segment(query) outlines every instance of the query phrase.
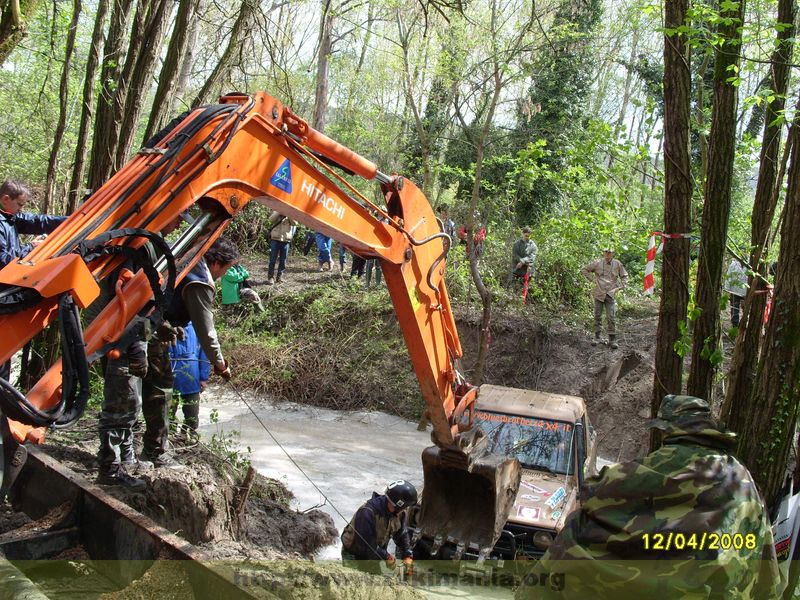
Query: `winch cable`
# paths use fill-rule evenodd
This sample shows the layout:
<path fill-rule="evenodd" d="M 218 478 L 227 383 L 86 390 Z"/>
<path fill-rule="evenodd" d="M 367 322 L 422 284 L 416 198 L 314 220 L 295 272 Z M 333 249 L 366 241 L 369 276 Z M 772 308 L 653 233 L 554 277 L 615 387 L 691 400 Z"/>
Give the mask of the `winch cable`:
<path fill-rule="evenodd" d="M 351 521 L 345 517 L 339 509 L 311 478 L 306 472 L 295 460 L 286 449 L 269 429 L 237 388 L 231 381 L 227 381 L 227 384 L 239 398 L 274 442 L 296 468 L 331 507 L 347 526 Z M 366 547 L 371 547 L 371 544 L 353 527 L 354 532 L 364 543 Z M 408 513 L 405 514 L 407 519 Z"/>
<path fill-rule="evenodd" d="M 264 430 L 294 466 L 305 478 L 331 507 L 336 513 L 345 523 L 349 523 L 349 519 L 346 519 L 340 510 L 320 488 L 297 462 L 283 445 L 270 430 L 237 388 L 231 381 L 227 381 L 227 384 L 230 388 L 247 408 Z"/>

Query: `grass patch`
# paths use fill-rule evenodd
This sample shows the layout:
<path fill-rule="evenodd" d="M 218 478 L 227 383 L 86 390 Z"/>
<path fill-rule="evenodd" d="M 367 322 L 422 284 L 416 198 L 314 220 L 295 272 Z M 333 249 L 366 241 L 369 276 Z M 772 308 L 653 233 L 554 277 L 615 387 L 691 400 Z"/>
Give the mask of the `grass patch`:
<path fill-rule="evenodd" d="M 219 328 L 225 354 L 231 360 L 237 384 L 278 398 L 342 410 L 382 410 L 414 420 L 421 415 L 424 404 L 390 300 L 385 289 L 365 290 L 354 281 L 342 285 L 319 285 L 273 297 L 262 314 L 242 306 L 221 315 Z"/>

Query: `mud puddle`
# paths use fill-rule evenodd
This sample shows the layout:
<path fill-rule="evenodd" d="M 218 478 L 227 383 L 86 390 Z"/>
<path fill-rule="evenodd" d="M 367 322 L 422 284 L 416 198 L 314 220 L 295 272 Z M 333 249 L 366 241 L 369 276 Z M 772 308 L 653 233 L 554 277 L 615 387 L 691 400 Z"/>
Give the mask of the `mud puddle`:
<path fill-rule="evenodd" d="M 210 388 L 201 401 L 201 432 L 207 443 L 224 443 L 239 447 L 259 473 L 282 482 L 293 493 L 292 508 L 301 511 L 316 508 L 330 514 L 339 533 L 364 501 L 370 498 L 373 491 L 382 493 L 388 482 L 398 479 L 406 479 L 421 487 L 423 479 L 421 457 L 422 449 L 431 445 L 430 433 L 417 431 L 417 423 L 379 412 L 343 412 L 285 402 L 275 402 L 254 396 L 244 389 L 241 393 L 273 436 L 274 441 L 240 399 L 232 386 Z M 337 536 L 334 544 L 320 549 L 315 556 L 319 559 L 340 559 L 341 543 Z"/>

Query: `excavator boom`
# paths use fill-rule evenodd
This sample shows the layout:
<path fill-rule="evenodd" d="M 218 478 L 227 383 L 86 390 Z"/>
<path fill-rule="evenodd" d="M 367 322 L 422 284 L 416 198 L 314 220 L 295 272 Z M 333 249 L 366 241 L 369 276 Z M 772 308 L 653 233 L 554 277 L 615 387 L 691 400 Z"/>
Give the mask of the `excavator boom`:
<path fill-rule="evenodd" d="M 0 362 L 5 361 L 44 328 L 58 319 L 65 339 L 63 357 L 24 395 L 0 379 L 4 465 L 2 492 L 12 482 L 22 442 L 42 442 L 47 426 L 64 427 L 81 415 L 88 391 L 88 363 L 127 344 L 136 319 L 160 320 L 174 288 L 236 215 L 254 200 L 340 242 L 360 256 L 379 260 L 434 429 L 434 447 L 423 454 L 425 476 L 421 530 L 432 537 L 453 536 L 461 543 L 490 549 L 499 535 L 519 485 L 519 463 L 484 454 L 482 432 L 472 424 L 476 391 L 456 369 L 462 352 L 444 280 L 449 237 L 443 233 L 427 199 L 413 183 L 401 177 L 382 174 L 373 163 L 314 130 L 273 97 L 261 92 L 253 97 L 238 95 L 224 96 L 219 104 L 195 109 L 170 130 L 161 132 L 30 254 L 0 270 L 0 328 L 11 334 L 0 337 Z M 139 250 L 149 242 L 161 257 L 116 284 L 117 295 L 82 332 L 76 314 L 99 296 L 98 282 L 110 277 L 125 260 L 140 259 Z M 386 210 L 359 195 L 330 165 L 370 180 L 378 179 Z M 190 224 L 170 247 L 160 235 L 191 209 Z"/>

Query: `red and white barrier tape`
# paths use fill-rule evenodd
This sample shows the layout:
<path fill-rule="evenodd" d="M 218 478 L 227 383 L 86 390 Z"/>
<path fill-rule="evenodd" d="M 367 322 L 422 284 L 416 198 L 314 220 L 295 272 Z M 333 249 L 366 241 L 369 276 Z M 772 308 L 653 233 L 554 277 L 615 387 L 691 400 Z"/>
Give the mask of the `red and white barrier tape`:
<path fill-rule="evenodd" d="M 644 295 L 653 295 L 655 286 L 654 278 L 655 262 L 657 254 L 663 250 L 664 238 L 669 239 L 692 238 L 692 233 L 681 233 L 673 234 L 654 231 L 649 238 L 648 249 L 646 255 L 646 260 L 645 273 L 643 283 Z M 658 246 L 656 246 L 656 239 L 657 235 L 660 239 Z"/>

